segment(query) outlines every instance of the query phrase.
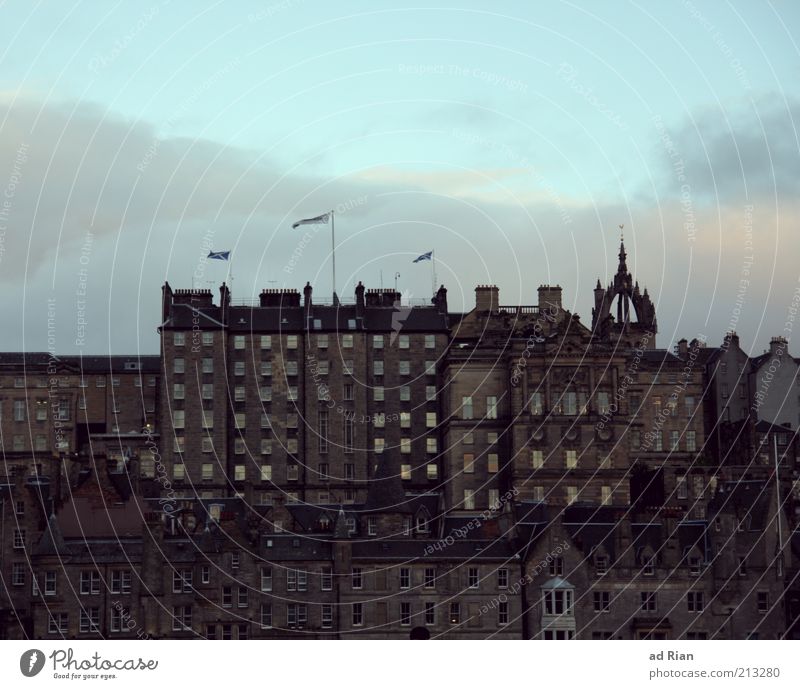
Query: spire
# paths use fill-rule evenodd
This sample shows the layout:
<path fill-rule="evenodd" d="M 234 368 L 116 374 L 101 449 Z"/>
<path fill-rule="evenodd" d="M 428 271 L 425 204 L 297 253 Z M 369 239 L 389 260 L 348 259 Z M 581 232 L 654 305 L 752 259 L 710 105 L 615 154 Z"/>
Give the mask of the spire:
<path fill-rule="evenodd" d="M 47 526 L 37 546 L 36 551 L 36 555 L 52 555 L 62 553 L 65 548 L 65 543 L 55 513 L 49 517 Z"/>
<path fill-rule="evenodd" d="M 409 513 L 411 510 L 406 498 L 400 475 L 399 467 L 396 467 L 396 461 L 390 456 L 383 455 L 380 460 L 376 471 L 369 485 L 364 511 L 374 512 Z"/>
<path fill-rule="evenodd" d="M 626 263 L 626 258 L 627 256 L 624 245 L 624 233 L 623 235 L 624 224 L 619 224 L 620 234 L 620 242 L 619 259 L 618 274 L 627 274 L 628 271 Z"/>
<path fill-rule="evenodd" d="M 628 272 L 626 261 L 627 256 L 623 240 L 621 236 L 621 239 L 619 253 L 619 259 L 618 274 L 627 274 Z"/>
<path fill-rule="evenodd" d="M 350 533 L 349 526 L 347 523 L 346 515 L 341 505 L 340 505 L 338 514 L 336 518 L 334 529 L 334 537 L 340 540 L 350 538 Z"/>

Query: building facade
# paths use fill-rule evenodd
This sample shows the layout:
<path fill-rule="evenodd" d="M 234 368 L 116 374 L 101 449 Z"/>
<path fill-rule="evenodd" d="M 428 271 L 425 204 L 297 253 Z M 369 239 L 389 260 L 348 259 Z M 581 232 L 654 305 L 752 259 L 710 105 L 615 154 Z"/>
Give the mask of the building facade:
<path fill-rule="evenodd" d="M 646 288 L 640 291 L 621 243 L 616 275 L 605 289 L 597 282 L 590 325 L 564 307 L 561 286 L 542 285 L 532 305 L 503 305 L 496 285 L 477 286 L 473 310 L 450 313 L 444 286 L 426 303 L 407 302 L 394 290 L 368 290 L 359 282 L 351 299 L 318 300 L 310 284 L 302 290 L 264 290 L 256 303 L 237 303 L 224 283 L 216 301 L 211 291 L 162 289 L 161 351 L 156 357 L 58 357 L 47 354 L 0 354 L 0 415 L 5 466 L 0 483 L 2 513 L 0 633 L 4 638 L 319 638 L 731 639 L 797 637 L 800 602 L 797 584 L 798 366 L 779 337 L 764 356 L 748 357 L 732 332 L 719 347 L 682 339 L 673 350 L 658 349 L 656 315 Z"/>

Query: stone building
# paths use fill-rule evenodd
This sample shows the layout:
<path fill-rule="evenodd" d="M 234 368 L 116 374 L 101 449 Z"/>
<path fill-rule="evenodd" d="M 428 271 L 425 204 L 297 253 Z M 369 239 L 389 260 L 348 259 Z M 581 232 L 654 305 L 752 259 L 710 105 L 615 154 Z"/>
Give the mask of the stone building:
<path fill-rule="evenodd" d="M 223 283 L 216 304 L 211 290 L 162 290 L 161 352 L 155 357 L 55 357 L 48 354 L 0 354 L 0 418 L 5 465 L 0 481 L 1 545 L 0 635 L 6 638 L 404 638 L 646 639 L 778 638 L 799 633 L 797 502 L 797 366 L 784 340 L 773 339 L 771 353 L 751 359 L 730 333 L 720 348 L 682 339 L 673 350 L 658 349 L 655 309 L 629 270 L 623 243 L 616 275 L 605 289 L 597 282 L 590 326 L 564 307 L 560 285 L 542 285 L 531 304 L 503 305 L 496 285 L 477 286 L 473 310 L 450 313 L 444 286 L 426 303 L 409 302 L 394 290 L 368 290 L 359 282 L 352 299 L 316 300 L 312 290 L 264 290 L 256 303 L 237 303 Z"/>

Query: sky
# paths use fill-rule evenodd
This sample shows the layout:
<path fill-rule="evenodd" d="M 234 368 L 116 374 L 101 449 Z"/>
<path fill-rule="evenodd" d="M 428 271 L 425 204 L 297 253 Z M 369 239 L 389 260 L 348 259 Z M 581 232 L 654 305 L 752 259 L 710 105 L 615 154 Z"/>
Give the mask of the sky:
<path fill-rule="evenodd" d="M 736 329 L 746 350 L 759 354 L 776 334 L 790 340 L 800 297 L 800 137 L 799 4 L 793 1 L 707 2 L 416 2 L 412 8 L 381 3 L 280 0 L 258 2 L 0 1 L 4 40 L 0 52 L 0 278 L 2 285 L 0 349 L 73 353 L 157 353 L 161 286 L 213 288 L 232 281 L 233 300 L 253 300 L 263 288 L 314 286 L 315 298 L 332 296 L 330 227 L 290 228 L 299 219 L 335 210 L 337 293 L 348 298 L 359 280 L 369 288 L 395 286 L 413 299 L 430 297 L 433 266 L 453 310 L 471 310 L 477 284 L 498 284 L 502 304 L 536 304 L 539 284 L 561 284 L 565 306 L 590 323 L 593 287 L 614 275 L 622 225 L 630 269 L 656 303 L 661 348 L 698 336 L 717 346 L 727 330 Z M 204 260 L 209 250 L 232 252 L 230 263 Z M 432 249 L 436 265 L 412 260 Z"/>

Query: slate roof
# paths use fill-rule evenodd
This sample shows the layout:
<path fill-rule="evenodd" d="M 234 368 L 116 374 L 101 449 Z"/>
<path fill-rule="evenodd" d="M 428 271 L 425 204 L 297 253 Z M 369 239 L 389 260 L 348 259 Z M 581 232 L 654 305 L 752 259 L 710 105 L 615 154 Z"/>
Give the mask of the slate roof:
<path fill-rule="evenodd" d="M 763 531 L 766 527 L 769 517 L 772 492 L 772 481 L 768 479 L 728 481 L 718 483 L 717 492 L 709 503 L 708 510 L 710 515 L 722 512 L 734 515 L 745 524 L 745 528 L 751 531 Z"/>

